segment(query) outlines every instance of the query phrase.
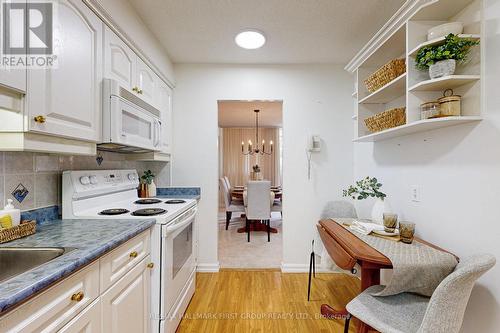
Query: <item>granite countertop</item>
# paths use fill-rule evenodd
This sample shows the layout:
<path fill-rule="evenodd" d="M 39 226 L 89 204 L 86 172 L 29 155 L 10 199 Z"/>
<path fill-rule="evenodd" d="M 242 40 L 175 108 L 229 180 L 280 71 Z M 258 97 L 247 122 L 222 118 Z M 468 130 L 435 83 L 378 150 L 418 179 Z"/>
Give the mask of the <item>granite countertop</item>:
<path fill-rule="evenodd" d="M 147 219 L 141 220 L 114 219 L 76 220 L 56 220 L 37 226 L 37 232 L 33 235 L 0 245 L 0 247 L 71 247 L 76 249 L 62 255 L 42 265 L 7 280 L 0 282 L 0 315 L 13 306 L 25 300 L 55 282 L 69 275 L 98 258 L 110 250 L 118 246 L 154 225 L 155 219 Z"/>

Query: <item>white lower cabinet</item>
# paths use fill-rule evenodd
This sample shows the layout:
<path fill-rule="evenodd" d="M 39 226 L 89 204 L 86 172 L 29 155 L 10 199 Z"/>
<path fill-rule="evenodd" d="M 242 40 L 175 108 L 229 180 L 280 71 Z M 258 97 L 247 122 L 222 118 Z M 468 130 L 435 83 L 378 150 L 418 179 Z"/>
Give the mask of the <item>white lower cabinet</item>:
<path fill-rule="evenodd" d="M 149 229 L 120 246 L 118 251 L 113 251 L 41 293 L 30 300 L 0 317 L 0 333 L 74 333 L 78 332 L 87 333 L 150 333 L 151 267 L 150 260 Z M 102 258 L 120 258 L 116 254 L 128 249 L 132 249 L 129 262 L 136 264 L 128 266 L 127 271 L 108 288 L 102 285 Z M 141 260 L 133 261 L 142 251 L 146 253 Z M 117 263 L 125 267 L 116 259 L 113 264 Z"/>
<path fill-rule="evenodd" d="M 65 326 L 58 333 L 99 333 L 103 332 L 101 322 L 101 303 L 100 299 L 98 299 L 95 301 L 74 318 Z"/>
<path fill-rule="evenodd" d="M 122 278 L 112 287 L 102 295 L 101 299 L 102 303 L 102 322 L 103 331 L 107 333 L 130 333 L 149 332 L 150 322 L 150 301 L 151 271 L 147 266 L 149 262 L 149 256 L 148 256 Z"/>

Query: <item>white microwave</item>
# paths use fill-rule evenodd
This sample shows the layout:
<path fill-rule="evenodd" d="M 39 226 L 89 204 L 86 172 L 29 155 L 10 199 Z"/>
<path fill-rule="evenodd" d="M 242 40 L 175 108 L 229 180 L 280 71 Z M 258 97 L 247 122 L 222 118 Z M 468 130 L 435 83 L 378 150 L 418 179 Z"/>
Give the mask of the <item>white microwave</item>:
<path fill-rule="evenodd" d="M 102 142 L 97 146 L 101 150 L 105 150 L 119 152 L 124 152 L 139 153 L 153 151 L 160 151 L 162 144 L 162 129 L 159 110 L 133 94 L 114 80 L 110 79 L 103 79 L 103 85 Z"/>

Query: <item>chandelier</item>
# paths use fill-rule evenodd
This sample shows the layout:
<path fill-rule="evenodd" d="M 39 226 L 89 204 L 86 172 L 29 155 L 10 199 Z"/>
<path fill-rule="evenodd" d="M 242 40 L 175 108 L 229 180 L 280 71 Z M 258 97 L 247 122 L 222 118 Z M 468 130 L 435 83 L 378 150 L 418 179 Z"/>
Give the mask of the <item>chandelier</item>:
<path fill-rule="evenodd" d="M 250 139 L 248 142 L 247 148 L 245 151 L 245 144 L 242 140 L 242 145 L 241 149 L 243 155 L 252 155 L 256 154 L 265 155 L 271 155 L 273 152 L 273 142 L 271 139 L 270 144 L 270 152 L 266 151 L 265 140 L 262 140 L 262 142 L 260 146 L 259 143 L 259 124 L 258 120 L 260 110 L 254 110 L 256 117 L 256 135 L 255 133 L 256 138 L 255 147 Z"/>

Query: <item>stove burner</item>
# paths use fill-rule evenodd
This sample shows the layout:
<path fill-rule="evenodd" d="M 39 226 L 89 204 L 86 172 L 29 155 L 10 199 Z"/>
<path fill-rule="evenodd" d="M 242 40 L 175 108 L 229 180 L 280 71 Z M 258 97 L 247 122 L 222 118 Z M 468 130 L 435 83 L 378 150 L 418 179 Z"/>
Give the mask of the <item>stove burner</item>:
<path fill-rule="evenodd" d="M 161 201 L 162 200 L 151 198 L 149 199 L 140 199 L 134 202 L 136 204 L 151 204 L 160 203 Z"/>
<path fill-rule="evenodd" d="M 173 199 L 165 201 L 166 204 L 179 204 L 184 203 L 187 201 L 180 199 Z"/>
<path fill-rule="evenodd" d="M 104 210 L 99 213 L 101 215 L 117 215 L 124 214 L 129 212 L 129 210 L 120 208 L 115 208 L 117 209 L 108 209 Z"/>
<path fill-rule="evenodd" d="M 132 211 L 132 215 L 137 216 L 149 216 L 158 215 L 167 212 L 167 210 L 159 208 L 147 208 L 145 209 L 140 209 L 133 212 Z"/>

